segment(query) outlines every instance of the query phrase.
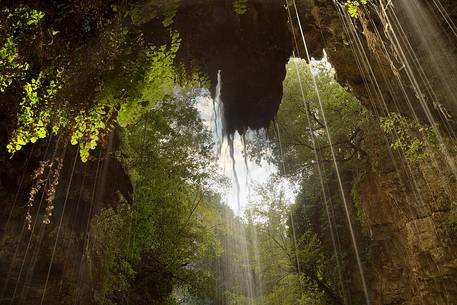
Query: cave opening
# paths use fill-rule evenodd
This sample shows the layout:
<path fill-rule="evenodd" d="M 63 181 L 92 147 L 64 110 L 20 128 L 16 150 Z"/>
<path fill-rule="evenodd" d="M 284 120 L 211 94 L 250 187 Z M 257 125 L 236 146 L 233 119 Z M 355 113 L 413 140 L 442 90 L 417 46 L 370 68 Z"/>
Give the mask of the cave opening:
<path fill-rule="evenodd" d="M 454 0 L 277 0 L 139 0 L 41 1 L 3 1 L 0 5 L 0 131 L 0 201 L 4 207 L 0 213 L 0 304 L 125 304 L 304 305 L 421 304 L 454 305 L 457 296 L 456 239 L 457 230 L 456 103 L 457 12 Z"/>

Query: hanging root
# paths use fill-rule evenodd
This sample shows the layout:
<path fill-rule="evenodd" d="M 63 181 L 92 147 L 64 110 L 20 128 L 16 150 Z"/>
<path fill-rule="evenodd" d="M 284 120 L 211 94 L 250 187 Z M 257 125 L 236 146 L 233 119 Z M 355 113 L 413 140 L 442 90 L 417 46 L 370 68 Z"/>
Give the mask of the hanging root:
<path fill-rule="evenodd" d="M 28 199 L 26 217 L 27 228 L 30 232 L 32 229 L 32 215 L 31 211 L 36 200 L 36 196 L 44 187 L 47 182 L 49 183 L 45 196 L 46 205 L 45 214 L 43 217 L 42 223 L 46 225 L 50 223 L 50 219 L 53 214 L 54 206 L 54 201 L 61 171 L 63 166 L 63 158 L 59 158 L 51 162 L 51 160 L 41 161 L 37 169 L 33 172 L 32 177 L 34 183 L 30 190 Z"/>
<path fill-rule="evenodd" d="M 54 202 L 56 191 L 59 181 L 60 173 L 63 166 L 63 159 L 61 158 L 56 161 L 56 165 L 54 167 L 54 161 L 51 165 L 50 168 L 51 174 L 50 172 L 51 179 L 49 187 L 47 190 L 46 195 L 46 200 L 47 206 L 45 210 L 45 214 L 43 218 L 43 224 L 48 224 L 52 221 L 50 221 L 50 217 L 52 216 L 52 212 L 54 209 Z"/>
<path fill-rule="evenodd" d="M 33 207 L 35 200 L 36 195 L 42 188 L 44 184 L 47 179 L 42 178 L 45 172 L 46 168 L 50 167 L 52 165 L 49 160 L 45 160 L 47 161 L 40 161 L 40 163 L 38 167 L 34 172 L 32 176 L 32 180 L 35 181 L 30 191 L 27 206 L 26 218 L 27 226 L 28 230 L 32 230 L 32 221 L 31 208 Z"/>

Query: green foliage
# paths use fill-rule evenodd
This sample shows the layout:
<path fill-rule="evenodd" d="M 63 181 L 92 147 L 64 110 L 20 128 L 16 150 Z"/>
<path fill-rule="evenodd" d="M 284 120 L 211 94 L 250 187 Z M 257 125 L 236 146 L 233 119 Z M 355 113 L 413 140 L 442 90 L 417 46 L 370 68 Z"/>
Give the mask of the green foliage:
<path fill-rule="evenodd" d="M 277 131 L 273 123 L 268 132 L 271 143 L 261 139 L 251 148 L 254 155 L 262 155 L 262 150 L 266 151 L 272 145 L 274 153 L 271 160 L 280 168 L 284 165 L 286 175 L 299 181 L 310 172 L 315 164 L 314 140 L 321 162 L 332 162 L 332 157 L 318 97 L 315 91 L 310 67 L 304 60 L 296 59 L 291 59 L 286 68 L 287 73 L 283 85 L 284 95 L 276 118 L 282 144 L 282 153 L 279 145 Z M 369 118 L 367 112 L 353 96 L 336 82 L 334 78 L 334 71 L 323 61 L 313 65 L 312 69 L 319 89 L 320 97 L 327 121 L 328 131 L 331 137 L 337 160 L 347 162 L 363 157 L 360 132 Z M 303 87 L 303 99 L 301 87 Z M 266 157 L 270 156 L 266 153 Z"/>
<path fill-rule="evenodd" d="M 360 196 L 359 189 L 360 184 L 363 180 L 365 178 L 365 174 L 364 173 L 360 174 L 359 174 L 353 183 L 351 191 L 351 195 L 353 202 L 355 208 L 357 213 L 357 218 L 361 221 L 363 221 L 363 215 L 362 204 Z"/>
<path fill-rule="evenodd" d="M 57 71 L 56 76 L 54 80 L 47 80 L 45 73 L 41 72 L 38 77 L 25 84 L 24 89 L 25 95 L 20 103 L 20 110 L 18 114 L 18 127 L 13 133 L 7 148 L 11 154 L 19 150 L 25 145 L 29 143 L 35 143 L 38 139 L 45 138 L 48 132 L 48 126 L 53 125 L 52 132 L 56 135 L 61 128 L 66 126 L 68 121 L 63 110 L 54 112 L 56 94 L 61 87 L 61 81 L 62 71 Z"/>
<path fill-rule="evenodd" d="M 448 226 L 454 234 L 457 234 L 457 207 L 456 209 L 454 205 L 454 208 L 451 210 L 447 223 Z"/>
<path fill-rule="evenodd" d="M 24 146 L 52 134 L 64 133 L 73 145 L 78 145 L 82 161 L 88 160 L 90 153 L 117 124 L 124 127 L 134 123 L 145 113 L 153 108 L 155 102 L 162 100 L 170 95 L 175 85 L 188 79 L 190 83 L 197 80 L 196 76 L 187 77 L 175 63 L 175 58 L 180 46 L 181 40 L 178 33 L 170 28 L 180 1 L 157 1 L 157 6 L 165 11 L 163 25 L 169 32 L 169 42 L 157 46 L 145 45 L 144 40 L 137 31 L 133 31 L 124 26 L 123 21 L 126 17 L 138 25 L 151 18 L 138 4 L 115 2 L 106 5 L 103 1 L 95 2 L 89 15 L 80 4 L 65 3 L 54 6 L 55 15 L 48 17 L 43 23 L 44 13 L 21 4 L 11 8 L 2 8 L 0 14 L 0 94 L 10 87 L 9 95 L 18 95 L 18 115 L 16 128 L 10 136 L 7 150 L 13 154 Z M 84 41 L 89 37 L 100 37 L 100 46 L 87 46 Z M 66 24 L 73 26 L 77 24 L 78 31 L 67 31 Z M 106 10 L 110 11 L 113 15 L 105 15 Z"/>
<path fill-rule="evenodd" d="M 247 5 L 249 0 L 233 0 L 233 9 L 236 14 L 241 15 L 245 14 L 247 11 L 248 10 L 248 6 Z"/>
<path fill-rule="evenodd" d="M 19 60 L 19 56 L 17 46 L 14 42 L 13 37 L 8 37 L 0 50 L 0 68 L 2 72 L 0 76 L 0 92 L 4 92 L 7 87 L 12 83 L 15 78 L 24 78 L 26 72 L 29 68 L 28 63 L 21 63 Z"/>
<path fill-rule="evenodd" d="M 360 5 L 366 5 L 368 0 L 347 0 L 345 4 L 346 7 L 350 16 L 354 18 L 357 18 L 358 16 L 358 10 Z"/>
<path fill-rule="evenodd" d="M 354 180 L 365 166 L 366 154 L 363 149 L 363 130 L 371 118 L 367 112 L 349 92 L 335 81 L 333 69 L 325 62 L 313 63 L 311 67 L 304 61 L 292 58 L 287 66 L 287 73 L 283 85 L 283 98 L 277 117 L 277 128 L 270 128 L 268 133 L 273 150 L 264 154 L 280 168 L 284 165 L 283 175 L 290 177 L 300 188 L 295 203 L 286 214 L 275 211 L 277 213 L 294 218 L 297 244 L 297 252 L 302 270 L 301 279 L 303 294 L 293 297 L 292 304 L 298 300 L 302 304 L 325 304 L 344 303 L 345 293 L 344 286 L 349 285 L 352 280 L 350 270 L 357 264 L 350 249 L 337 246 L 336 256 L 331 238 L 332 230 L 337 230 L 341 244 L 346 245 L 351 243 L 337 177 L 335 171 L 327 133 L 329 132 L 345 192 L 349 193 Z M 258 150 L 266 146 L 264 139 L 260 139 L 251 150 L 255 155 L 260 154 Z M 294 245 L 288 246 L 290 259 L 289 265 L 293 267 Z M 314 87 L 313 74 L 320 94 L 320 102 Z M 287 299 L 286 295 L 271 296 L 275 300 Z M 326 118 L 328 131 L 325 127 L 321 106 L 321 102 Z M 277 287 L 274 293 L 282 293 L 288 290 Z M 291 229 L 286 236 L 289 241 L 293 236 Z M 365 251 L 365 244 L 359 243 L 361 252 Z M 341 269 L 339 276 L 334 267 L 339 265 Z M 268 219 L 269 226 L 279 221 Z M 358 231 L 360 223 L 355 221 L 354 225 Z M 269 198 L 281 198 L 272 194 Z M 327 216 L 327 207 L 331 214 Z M 324 186 L 325 197 L 321 186 Z"/>
<path fill-rule="evenodd" d="M 277 186 L 282 184 L 274 178 L 269 183 L 259 188 L 258 192 L 261 197 L 258 203 L 254 205 L 251 213 L 252 225 L 255 229 L 259 246 L 260 266 L 262 266 L 263 295 L 260 303 L 269 305 L 280 304 L 288 305 L 301 304 L 310 304 L 323 305 L 328 303 L 323 291 L 318 288 L 318 281 L 325 282 L 327 277 L 331 277 L 328 271 L 331 262 L 324 252 L 320 239 L 308 223 L 297 230 L 296 224 L 301 223 L 293 213 L 294 207 L 284 199 L 284 194 Z M 291 217 L 294 217 L 294 225 L 295 231 L 293 231 Z M 296 266 L 298 258 L 300 269 Z"/>
<path fill-rule="evenodd" d="M 166 28 L 170 27 L 173 23 L 177 12 L 177 9 L 173 9 L 166 13 L 164 17 L 165 17 L 163 21 L 162 22 L 163 26 Z"/>
<path fill-rule="evenodd" d="M 132 98 L 126 98 L 120 106 L 117 121 L 122 128 L 134 122 L 143 114 L 148 111 L 155 101 L 161 100 L 170 94 L 178 79 L 178 73 L 173 65 L 175 56 L 179 49 L 181 41 L 178 33 L 172 30 L 171 35 L 171 46 L 163 45 L 159 47 L 153 46 L 149 47 L 146 51 L 146 59 L 148 67 L 144 77 L 144 81 L 141 96 Z"/>
<path fill-rule="evenodd" d="M 80 112 L 75 118 L 74 124 L 74 129 L 70 141 L 73 146 L 79 143 L 79 150 L 81 159 L 84 163 L 89 159 L 89 151 L 95 149 L 100 139 L 100 131 L 105 131 L 111 128 L 110 125 L 107 129 L 107 119 L 111 118 L 113 112 L 113 108 L 102 105 L 95 105 L 87 111 L 83 109 Z"/>
<path fill-rule="evenodd" d="M 407 118 L 397 113 L 393 113 L 389 117 L 381 119 L 380 125 L 386 134 L 390 136 L 393 140 L 391 147 L 393 149 L 402 151 L 405 155 L 406 159 L 411 162 L 416 162 L 422 160 L 428 156 L 428 155 L 425 151 L 427 144 L 434 146 L 438 145 L 437 137 L 432 127 L 425 127 L 416 121 Z"/>
<path fill-rule="evenodd" d="M 112 208 L 103 210 L 96 220 L 94 226 L 96 231 L 96 235 L 104 239 L 98 245 L 103 255 L 103 260 L 100 261 L 100 270 L 106 271 L 99 274 L 100 278 L 97 280 L 100 284 L 99 290 L 95 293 L 95 301 L 99 304 L 108 305 L 115 304 L 112 300 L 118 291 L 126 291 L 131 288 L 130 283 L 134 278 L 136 274 L 134 268 L 134 264 L 138 262 L 139 257 L 132 257 L 132 251 L 128 246 L 130 242 L 130 238 L 126 233 L 130 231 L 131 225 L 131 212 L 126 204 L 122 204 L 116 213 Z"/>
<path fill-rule="evenodd" d="M 227 304 L 230 305 L 243 305 L 248 304 L 252 302 L 248 297 L 241 293 L 232 291 L 227 291 L 225 294 L 225 296 L 227 300 Z"/>
<path fill-rule="evenodd" d="M 10 153 L 14 153 L 30 142 L 34 143 L 39 139 L 47 136 L 50 130 L 55 134 L 62 131 L 68 132 L 73 146 L 78 144 L 82 162 L 87 161 L 91 151 L 95 148 L 104 135 L 108 133 L 116 123 L 124 127 L 137 121 L 143 114 L 151 109 L 156 101 L 162 100 L 171 93 L 173 88 L 181 75 L 174 65 L 174 59 L 179 49 L 181 40 L 177 31 L 170 31 L 170 45 L 165 44 L 161 46 L 152 46 L 136 51 L 133 59 L 128 57 L 115 68 L 104 75 L 104 80 L 99 89 L 99 93 L 94 102 L 88 107 L 74 107 L 70 102 L 58 100 L 57 96 L 63 84 L 63 69 L 53 73 L 48 71 L 41 71 L 38 76 L 25 84 L 24 89 L 24 96 L 20 104 L 17 128 L 13 133 L 7 148 Z"/>
<path fill-rule="evenodd" d="M 30 67 L 29 63 L 25 62 L 19 54 L 19 43 L 23 40 L 27 38 L 43 18 L 45 13 L 32 9 L 26 6 L 19 6 L 14 9 L 10 9 L 7 7 L 3 8 L 0 13 L 0 87 L 0 92 L 4 92 L 6 88 L 10 86 L 15 79 L 24 79 Z"/>
<path fill-rule="evenodd" d="M 367 176 L 365 170 L 358 174 L 358 175 L 352 183 L 351 196 L 353 205 L 356 212 L 356 216 L 361 225 L 361 234 L 362 232 L 364 238 L 369 238 L 369 234 L 370 234 L 367 228 L 364 224 L 364 215 L 362 203 L 362 200 L 359 189 L 362 182 L 363 181 L 364 181 Z"/>
<path fill-rule="evenodd" d="M 139 123 L 122 130 L 122 142 L 119 158 L 126 164 L 133 181 L 135 193 L 135 204 L 131 209 L 124 205 L 116 213 L 111 209 L 104 211 L 96 223 L 99 241 L 99 247 L 103 254 L 103 270 L 100 280 L 101 287 L 97 294 L 99 304 L 116 304 L 118 300 L 127 300 L 132 304 L 176 304 L 177 300 L 172 296 L 176 287 L 193 294 L 202 290 L 203 282 L 209 281 L 207 274 L 201 271 L 202 259 L 212 253 L 221 252 L 212 227 L 216 223 L 215 214 L 219 203 L 205 185 L 205 181 L 212 175 L 212 168 L 209 162 L 210 150 L 209 136 L 205 130 L 192 103 L 192 94 L 184 90 L 176 96 L 167 98 L 155 105 L 154 110 L 144 113 Z"/>

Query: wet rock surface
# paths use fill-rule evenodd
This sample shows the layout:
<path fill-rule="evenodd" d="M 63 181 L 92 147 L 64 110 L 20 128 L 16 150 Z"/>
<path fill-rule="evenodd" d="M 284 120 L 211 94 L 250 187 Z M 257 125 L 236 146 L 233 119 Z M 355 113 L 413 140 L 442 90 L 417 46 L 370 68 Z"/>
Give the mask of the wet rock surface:
<path fill-rule="evenodd" d="M 382 130 L 374 126 L 366 135 L 370 166 L 359 188 L 363 213 L 363 224 L 368 230 L 373 249 L 369 260 L 371 265 L 368 269 L 368 273 L 373 275 L 370 293 L 373 298 L 373 304 L 434 304 L 453 305 L 457 299 L 457 244 L 455 240 L 455 233 L 448 224 L 456 203 L 456 182 L 443 157 L 434 155 L 408 167 L 400 154 L 390 152 L 382 135 Z"/>
<path fill-rule="evenodd" d="M 222 81 L 221 99 L 223 103 L 223 109 L 226 133 L 232 133 L 236 130 L 243 132 L 248 128 L 257 129 L 267 126 L 274 117 L 278 109 L 282 96 L 282 82 L 286 74 L 285 66 L 292 52 L 291 37 L 287 25 L 287 16 L 282 3 L 278 1 L 248 1 L 247 12 L 243 14 L 237 14 L 234 10 L 232 1 L 195 1 L 189 0 L 182 3 L 179 8 L 176 18 L 176 26 L 182 37 L 183 41 L 180 52 L 181 59 L 185 61 L 187 66 L 195 66 L 207 74 L 212 84 L 213 94 L 217 83 L 217 73 L 221 69 Z"/>
<path fill-rule="evenodd" d="M 243 132 L 248 128 L 257 129 L 267 126 L 276 114 L 282 95 L 282 82 L 285 76 L 284 66 L 291 55 L 307 58 L 298 21 L 299 17 L 310 57 L 320 60 L 326 51 L 328 60 L 335 69 L 338 82 L 352 91 L 361 102 L 374 113 L 382 116 L 391 111 L 399 112 L 429 122 L 431 118 L 440 121 L 443 129 L 448 132 L 456 127 L 457 109 L 452 101 L 455 97 L 450 84 L 457 82 L 453 65 L 457 60 L 457 42 L 446 22 L 435 13 L 424 13 L 437 11 L 430 1 L 418 1 L 418 6 L 410 7 L 403 0 L 393 4 L 383 0 L 374 1 L 360 9 L 358 19 L 341 13 L 345 10 L 343 3 L 329 0 L 318 0 L 298 1 L 298 18 L 292 0 L 287 7 L 281 0 L 249 0 L 245 14 L 238 14 L 234 11 L 232 1 L 186 0 L 180 4 L 176 18 L 176 26 L 183 39 L 179 57 L 187 66 L 207 73 L 211 82 L 213 93 L 217 82 L 217 71 L 222 70 L 222 97 L 227 133 L 237 130 Z M 449 20 L 455 22 L 457 18 L 454 0 L 441 2 L 449 14 Z M 415 48 L 415 54 L 407 57 L 410 74 L 398 46 L 408 53 L 408 44 L 406 40 Z M 404 38 L 393 35 L 392 27 L 396 33 L 404 31 Z M 418 24 L 431 29 L 418 32 Z M 411 75 L 418 76 L 413 81 Z M 396 24 L 397 19 L 402 21 Z"/>
<path fill-rule="evenodd" d="M 413 5 L 407 5 L 408 1 L 373 1 L 359 10 L 359 16 L 355 18 L 345 17 L 338 12 L 344 10 L 333 1 L 313 0 L 300 7 L 299 16 L 310 55 L 318 59 L 322 57 L 322 49 L 325 49 L 329 61 L 335 69 L 338 82 L 350 89 L 363 105 L 376 114 L 382 116 L 392 111 L 418 118 L 424 122 L 429 123 L 431 118 L 440 122 L 443 130 L 456 129 L 456 123 L 454 118 L 457 114 L 455 106 L 455 95 L 449 87 L 456 83 L 455 63 L 457 62 L 457 40 L 453 35 L 450 27 L 438 13 L 432 1 L 415 1 Z M 305 52 L 296 16 L 292 10 L 292 32 L 295 33 L 297 50 L 301 57 L 305 58 Z M 448 22 L 457 20 L 454 0 L 441 2 L 449 15 Z"/>
<path fill-rule="evenodd" d="M 368 282 L 373 304 L 400 304 L 409 305 L 424 304 L 455 305 L 457 298 L 457 248 L 456 237 L 446 224 L 456 202 L 456 183 L 445 163 L 426 160 L 412 168 L 405 167 L 400 156 L 391 156 L 379 128 L 367 128 L 366 136 L 370 166 L 359 188 L 365 225 L 372 243 L 372 252 L 368 272 L 373 275 Z M 222 100 L 224 104 L 225 128 L 228 133 L 264 127 L 274 118 L 282 98 L 282 82 L 285 76 L 285 66 L 295 44 L 296 55 L 305 57 L 296 16 L 292 14 L 292 25 L 288 21 L 287 12 L 282 1 L 250 0 L 246 14 L 239 15 L 234 12 L 231 1 L 183 0 L 177 12 L 176 25 L 183 39 L 179 56 L 182 61 L 207 73 L 214 89 L 218 70 L 222 71 Z M 373 10 L 361 12 L 359 19 L 342 21 L 332 0 L 299 0 L 299 14 L 310 55 L 318 59 L 323 57 L 323 48 L 336 71 L 337 80 L 353 92 L 365 106 L 381 116 L 389 111 L 397 111 L 426 120 L 427 115 L 420 104 L 407 76 L 395 56 L 384 30 L 383 20 L 375 15 Z M 30 176 L 37 167 L 45 146 L 34 152 L 21 152 L 12 159 L 2 153 L 0 179 L 0 202 L 5 204 L 1 214 L 0 273 L 0 287 L 14 293 L 18 281 L 17 293 L 27 295 L 29 304 L 37 304 L 42 293 L 40 286 L 46 279 L 48 265 L 67 184 L 61 183 L 56 199 L 56 212 L 51 223 L 30 240 L 33 246 L 43 241 L 41 250 L 31 257 L 36 260 L 35 271 L 20 272 L 21 256 L 14 253 L 25 253 L 30 235 L 23 229 L 27 198 L 32 183 Z M 86 289 L 90 289 L 91 262 L 89 257 L 83 257 L 88 261 L 80 262 L 84 247 L 84 232 L 91 214 L 92 190 L 98 179 L 98 174 L 115 177 L 105 186 L 106 192 L 94 201 L 101 205 L 117 205 L 120 191 L 127 200 L 132 188 L 129 179 L 118 163 L 104 160 L 100 165 L 93 161 L 84 167 L 78 162 L 68 208 L 74 209 L 78 216 L 64 221 L 63 237 L 58 246 L 61 251 L 54 261 L 56 271 L 51 276 L 49 286 L 51 290 L 60 289 L 62 294 L 70 293 L 78 283 L 71 282 L 81 272 L 86 272 Z M 449 98 L 448 89 L 440 90 L 440 78 L 430 78 L 430 85 L 436 89 L 436 100 L 426 99 L 433 117 L 442 118 L 447 111 L 451 117 L 447 124 L 454 130 L 457 113 L 455 100 Z M 14 121 L 14 102 L 4 101 L 0 142 L 4 148 L 12 128 L 6 122 Z M 441 1 L 453 20 L 457 23 L 457 6 L 455 0 Z M 68 154 L 65 167 L 66 172 L 71 169 L 74 155 Z M 0 303 L 10 301 L 11 295 L 2 293 Z M 451 55 L 455 53 L 455 44 L 445 43 Z M 420 60 L 427 57 L 425 46 L 421 45 Z M 452 82 L 454 76 L 447 70 L 443 77 Z M 60 295 L 56 294 L 50 304 L 59 304 Z M 346 32 L 349 22 L 354 25 L 355 32 Z M 70 173 L 64 172 L 61 179 L 68 182 Z M 80 265 L 88 269 L 77 270 L 67 267 Z M 405 87 L 399 86 L 398 77 L 404 81 Z M 9 212 L 13 204 L 18 204 L 10 216 Z M 427 69 L 433 63 L 425 61 Z"/>

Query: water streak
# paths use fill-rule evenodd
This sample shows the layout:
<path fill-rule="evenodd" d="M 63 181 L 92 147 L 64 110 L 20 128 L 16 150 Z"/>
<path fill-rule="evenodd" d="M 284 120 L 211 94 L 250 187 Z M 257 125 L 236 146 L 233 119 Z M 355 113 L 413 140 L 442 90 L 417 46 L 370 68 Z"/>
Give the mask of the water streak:
<path fill-rule="evenodd" d="M 241 211 L 240 190 L 240 185 L 239 181 L 236 167 L 236 163 L 234 149 L 234 140 L 235 136 L 234 134 L 230 135 L 231 134 L 227 135 L 227 141 L 229 149 L 229 152 L 232 163 L 232 170 L 233 178 L 236 188 L 237 201 L 238 213 L 242 212 Z"/>
<path fill-rule="evenodd" d="M 223 142 L 223 133 L 224 135 L 223 126 L 223 105 L 221 100 L 222 80 L 222 71 L 218 69 L 217 78 L 217 83 L 216 87 L 215 96 L 212 100 L 213 104 L 213 115 L 214 131 L 213 131 L 216 141 L 216 146 L 215 148 L 217 156 L 220 156 Z"/>
<path fill-rule="evenodd" d="M 367 305 L 369 305 L 370 301 L 366 282 L 362 264 L 356 239 L 351 218 L 349 209 L 342 181 L 340 174 L 339 168 L 334 149 L 325 114 L 322 101 L 321 100 L 318 86 L 314 74 L 310 71 L 311 73 L 313 84 L 317 98 L 319 102 L 322 118 L 326 131 L 327 138 L 330 149 L 333 162 L 335 169 L 343 203 L 345 211 L 352 242 L 360 274 L 365 297 Z M 311 62 L 311 60 L 303 31 L 301 24 L 299 15 L 295 0 L 293 0 L 294 9 L 300 31 L 301 36 L 305 50 L 308 62 Z"/>

